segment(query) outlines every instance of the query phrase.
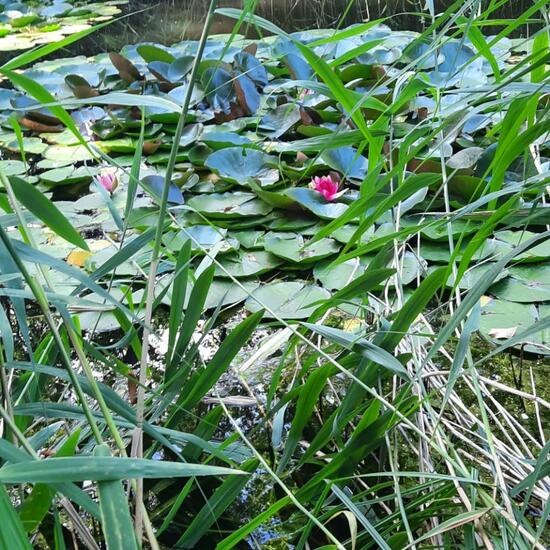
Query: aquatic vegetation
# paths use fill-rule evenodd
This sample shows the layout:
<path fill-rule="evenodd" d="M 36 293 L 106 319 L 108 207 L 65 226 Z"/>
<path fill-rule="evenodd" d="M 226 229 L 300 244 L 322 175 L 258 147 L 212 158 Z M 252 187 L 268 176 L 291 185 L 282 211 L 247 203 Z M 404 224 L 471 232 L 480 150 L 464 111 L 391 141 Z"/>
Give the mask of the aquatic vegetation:
<path fill-rule="evenodd" d="M 54 542 L 72 527 L 85 546 L 97 548 L 89 527 L 99 521 L 108 548 L 138 548 L 133 533 L 169 547 L 236 546 L 259 538 L 263 524 L 290 517 L 288 530 L 271 535 L 285 546 L 381 548 L 499 546 L 542 547 L 549 489 L 546 464 L 548 448 L 541 419 L 550 407 L 530 371 L 530 387 L 510 388 L 486 373 L 488 362 L 512 352 L 536 361 L 549 355 L 550 282 L 548 72 L 548 29 L 543 27 L 528 39 L 507 37 L 542 8 L 541 2 L 490 38 L 457 1 L 422 33 L 392 30 L 384 21 L 371 21 L 340 30 L 319 29 L 289 34 L 248 10 L 218 9 L 215 14 L 238 20 L 235 33 L 166 45 L 144 43 L 93 56 L 38 61 L 37 53 L 0 68 L 11 85 L 0 90 L 0 291 L 0 373 L 2 377 L 0 503 L 11 519 L 0 531 L 28 548 L 27 532 Z M 533 421 L 520 423 L 493 395 L 493 390 L 519 398 Z M 16 511 L 3 485 L 34 484 Z M 270 33 L 259 40 L 238 33 L 244 23 Z M 245 501 L 258 479 L 271 496 Z M 61 20 L 78 7 L 53 3 Z M 234 521 L 241 498 L 254 510 Z M 475 339 L 483 339 L 488 351 L 477 358 Z M 92 499 L 82 481 L 94 482 L 98 495 Z M 76 506 L 91 520 L 78 522 Z M 31 315 L 47 327 L 34 330 Z M 253 419 L 246 421 L 246 407 L 254 407 Z M 215 15 L 212 1 L 205 32 Z"/>
<path fill-rule="evenodd" d="M 45 0 L 38 2 L 27 0 L 16 1 L 10 0 L 1 0 L 0 5 L 0 51 L 24 50 L 39 45 L 57 42 L 75 33 L 91 29 L 94 24 L 108 20 L 121 13 L 120 7 L 126 0 L 113 2 L 97 2 L 82 0 L 77 1 Z"/>

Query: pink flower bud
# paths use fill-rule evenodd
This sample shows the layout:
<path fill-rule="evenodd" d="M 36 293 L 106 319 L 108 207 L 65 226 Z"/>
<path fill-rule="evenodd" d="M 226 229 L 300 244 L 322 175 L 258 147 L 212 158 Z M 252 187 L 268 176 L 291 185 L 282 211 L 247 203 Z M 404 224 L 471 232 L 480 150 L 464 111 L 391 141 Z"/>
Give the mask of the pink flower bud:
<path fill-rule="evenodd" d="M 118 179 L 115 173 L 105 173 L 97 176 L 97 181 L 107 192 L 112 193 L 117 188 L 118 184 Z"/>

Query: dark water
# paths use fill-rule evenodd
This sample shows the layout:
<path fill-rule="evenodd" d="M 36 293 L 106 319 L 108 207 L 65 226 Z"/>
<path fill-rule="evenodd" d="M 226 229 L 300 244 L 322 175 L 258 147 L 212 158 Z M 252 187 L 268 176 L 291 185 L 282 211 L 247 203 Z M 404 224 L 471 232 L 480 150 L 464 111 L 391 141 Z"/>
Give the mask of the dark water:
<path fill-rule="evenodd" d="M 381 18 L 389 18 L 384 22 L 394 29 L 422 31 L 432 22 L 426 7 L 426 0 L 258 0 L 255 13 L 271 21 L 289 32 L 315 28 L 343 28 L 354 23 Z M 200 35 L 210 0 L 130 0 L 124 10 L 129 16 L 90 38 L 80 45 L 78 53 L 91 55 L 100 51 L 120 49 L 123 45 L 146 41 L 150 41 L 169 45 L 185 39 L 197 39 Z M 511 0 L 492 13 L 491 19 L 513 19 L 533 5 L 531 0 Z M 211 33 L 226 33 L 232 31 L 235 21 L 220 16 L 215 19 Z M 452 0 L 435 0 L 435 12 L 440 13 L 453 4 Z M 219 0 L 219 6 L 242 8 L 243 0 Z M 501 31 L 502 27 L 484 27 L 486 35 Z M 522 27 L 521 34 L 528 34 L 536 25 Z M 482 1 L 482 10 L 490 2 Z"/>

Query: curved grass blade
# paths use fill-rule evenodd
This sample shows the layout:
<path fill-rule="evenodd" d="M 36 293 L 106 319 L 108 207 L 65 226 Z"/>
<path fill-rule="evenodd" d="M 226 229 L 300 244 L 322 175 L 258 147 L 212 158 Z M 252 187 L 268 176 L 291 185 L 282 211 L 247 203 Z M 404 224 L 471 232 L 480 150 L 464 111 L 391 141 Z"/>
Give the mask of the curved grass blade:
<path fill-rule="evenodd" d="M 87 243 L 50 199 L 49 199 L 33 185 L 18 177 L 12 176 L 10 179 L 15 196 L 20 203 L 39 219 L 55 233 L 67 241 L 84 250 L 89 250 Z"/>

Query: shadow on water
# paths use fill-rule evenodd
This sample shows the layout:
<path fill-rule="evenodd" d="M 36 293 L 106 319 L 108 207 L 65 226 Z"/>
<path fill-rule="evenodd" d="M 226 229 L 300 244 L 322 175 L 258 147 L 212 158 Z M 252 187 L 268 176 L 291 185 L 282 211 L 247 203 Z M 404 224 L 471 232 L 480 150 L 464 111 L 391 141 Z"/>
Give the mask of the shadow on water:
<path fill-rule="evenodd" d="M 432 22 L 423 0 L 258 0 L 256 14 L 268 19 L 289 32 L 313 28 L 343 28 L 354 23 L 381 18 L 389 18 L 384 22 L 394 29 L 421 31 Z M 119 50 L 123 45 L 149 41 L 169 45 L 187 39 L 196 39 L 200 36 L 209 0 L 130 0 L 123 10 L 130 15 L 123 20 L 115 23 L 71 48 L 71 53 L 89 55 L 108 50 Z M 512 19 L 532 5 L 530 0 L 511 0 L 491 14 L 491 19 Z M 217 16 L 210 33 L 229 33 L 235 24 L 234 20 Z M 453 0 L 435 0 L 435 13 L 440 13 L 452 4 Z M 220 7 L 242 7 L 242 0 L 219 0 Z M 498 32 L 503 27 L 485 27 L 484 32 L 489 35 Z M 522 33 L 530 33 L 529 26 L 523 28 Z M 482 8 L 486 7 L 487 2 L 483 2 Z M 252 30 L 250 37 L 256 36 Z"/>

